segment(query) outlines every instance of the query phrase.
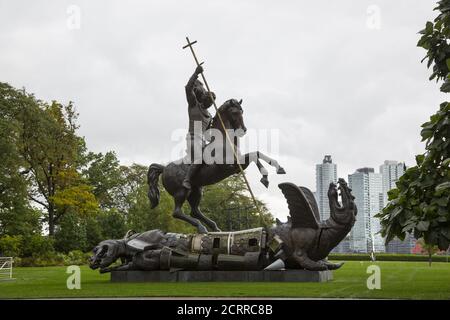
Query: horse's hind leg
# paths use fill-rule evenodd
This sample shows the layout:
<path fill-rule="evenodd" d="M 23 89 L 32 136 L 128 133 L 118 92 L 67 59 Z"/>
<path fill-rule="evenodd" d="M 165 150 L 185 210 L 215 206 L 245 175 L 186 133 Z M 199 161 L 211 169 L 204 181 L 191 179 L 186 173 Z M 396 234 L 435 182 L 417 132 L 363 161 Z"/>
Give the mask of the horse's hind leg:
<path fill-rule="evenodd" d="M 208 231 L 200 222 L 200 221 L 192 217 L 185 215 L 182 210 L 182 206 L 186 198 L 186 191 L 184 190 L 178 193 L 178 194 L 174 196 L 175 207 L 173 213 L 173 217 L 187 222 L 196 227 L 197 228 L 197 232 L 203 234 L 208 232 Z"/>
<path fill-rule="evenodd" d="M 201 192 L 201 188 L 193 186 L 190 193 L 188 197 L 188 201 L 190 205 L 191 209 L 191 215 L 201 221 L 205 223 L 208 227 L 214 231 L 221 231 L 215 222 L 204 215 L 201 211 L 199 207 L 200 201 L 202 196 Z"/>

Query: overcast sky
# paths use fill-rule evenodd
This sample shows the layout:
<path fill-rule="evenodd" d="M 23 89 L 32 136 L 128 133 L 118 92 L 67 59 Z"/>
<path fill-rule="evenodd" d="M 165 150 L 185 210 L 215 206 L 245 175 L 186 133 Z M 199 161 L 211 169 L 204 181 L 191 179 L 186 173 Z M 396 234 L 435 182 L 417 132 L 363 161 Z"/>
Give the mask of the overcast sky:
<path fill-rule="evenodd" d="M 268 165 L 271 184 L 267 190 L 259 183 L 260 175 L 254 166 L 248 169 L 249 181 L 257 196 L 267 203 L 274 215 L 284 220 L 287 213 L 287 205 L 277 186 L 278 182 L 289 181 L 315 190 L 315 164 L 321 162 L 325 154 L 331 154 L 338 167 L 338 176 L 347 179 L 348 174 L 363 166 L 378 168 L 386 159 L 404 161 L 409 165 L 414 164 L 414 155 L 423 152 L 424 147 L 420 140 L 420 127 L 444 99 L 439 92 L 439 85 L 428 81 L 429 72 L 420 61 L 426 52 L 415 46 L 426 21 L 434 18 L 435 0 L 335 1 L 232 1 L 228 0 L 162 1 L 44 1 L 0 0 L 0 80 L 16 87 L 24 87 L 43 100 L 73 101 L 79 113 L 80 134 L 85 136 L 89 149 L 98 152 L 115 151 L 123 164 L 135 162 L 146 165 L 154 162 L 167 163 L 177 142 L 171 139 L 174 130 L 186 129 L 188 122 L 184 86 L 194 69 L 194 63 L 189 52 L 181 49 L 187 36 L 198 41 L 196 49 L 200 59 L 205 61 L 205 74 L 220 103 L 230 98 L 243 98 L 245 125 L 250 129 L 278 130 L 280 138 L 278 153 L 272 154 L 287 171 L 287 175 L 277 176 Z"/>

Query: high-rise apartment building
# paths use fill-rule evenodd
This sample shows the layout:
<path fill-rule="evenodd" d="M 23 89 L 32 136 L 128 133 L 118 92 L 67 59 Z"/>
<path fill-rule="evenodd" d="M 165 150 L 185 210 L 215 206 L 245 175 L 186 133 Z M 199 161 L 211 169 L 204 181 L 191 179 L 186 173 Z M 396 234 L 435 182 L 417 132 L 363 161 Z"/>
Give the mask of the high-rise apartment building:
<path fill-rule="evenodd" d="M 329 218 L 330 214 L 329 203 L 327 193 L 328 195 L 329 184 L 332 182 L 337 183 L 337 165 L 332 163 L 331 155 L 325 155 L 325 156 L 321 164 L 316 164 L 316 192 L 315 194 L 319 209 L 321 220 L 325 220 Z"/>
<path fill-rule="evenodd" d="M 396 183 L 403 174 L 405 170 L 405 165 L 404 163 L 391 160 L 386 160 L 380 167 L 380 174 L 382 175 L 383 195 L 383 207 L 386 206 L 388 201 L 387 192 L 392 189 L 396 187 Z"/>
<path fill-rule="evenodd" d="M 388 202 L 388 197 L 387 192 L 392 189 L 396 187 L 396 183 L 403 174 L 404 174 L 406 167 L 404 163 L 391 160 L 386 160 L 380 167 L 380 174 L 382 175 L 383 193 L 383 203 L 382 207 L 386 206 Z M 416 241 L 412 235 L 408 235 L 403 242 L 397 238 L 393 239 L 386 247 L 386 252 L 393 253 L 411 253 L 415 245 Z"/>
<path fill-rule="evenodd" d="M 382 175 L 379 173 L 375 173 L 373 168 L 362 168 L 356 170 L 356 172 L 348 176 L 349 181 L 349 185 L 355 198 L 355 203 L 358 209 L 358 215 L 354 226 L 350 234 L 350 247 L 353 252 L 385 252 L 384 240 L 379 233 L 381 227 L 378 219 L 373 217 L 380 212 L 383 206 L 383 196 Z"/>

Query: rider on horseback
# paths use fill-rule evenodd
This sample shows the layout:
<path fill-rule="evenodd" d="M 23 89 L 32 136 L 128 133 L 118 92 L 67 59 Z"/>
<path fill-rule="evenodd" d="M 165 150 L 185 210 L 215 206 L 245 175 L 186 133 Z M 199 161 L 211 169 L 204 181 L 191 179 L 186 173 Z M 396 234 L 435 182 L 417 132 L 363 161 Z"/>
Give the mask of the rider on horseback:
<path fill-rule="evenodd" d="M 191 189 L 191 180 L 192 178 L 203 164 L 203 150 L 206 144 L 205 131 L 209 129 L 212 119 L 211 115 L 207 109 L 212 106 L 216 97 L 213 92 L 209 93 L 204 87 L 202 83 L 197 79 L 199 74 L 203 73 L 203 68 L 198 66 L 185 87 L 188 104 L 189 124 L 189 130 L 186 137 L 187 145 L 187 154 L 190 165 L 182 185 L 189 190 Z"/>

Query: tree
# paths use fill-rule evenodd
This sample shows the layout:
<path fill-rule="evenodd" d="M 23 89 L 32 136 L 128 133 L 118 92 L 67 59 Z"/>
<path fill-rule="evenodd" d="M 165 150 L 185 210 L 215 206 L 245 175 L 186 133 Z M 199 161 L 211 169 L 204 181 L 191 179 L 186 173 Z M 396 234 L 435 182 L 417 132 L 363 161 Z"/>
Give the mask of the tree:
<path fill-rule="evenodd" d="M 117 197 L 120 193 L 120 189 L 124 182 L 124 180 L 121 174 L 120 164 L 115 153 L 113 152 L 108 152 L 103 155 L 102 153 L 97 153 L 89 152 L 85 159 L 86 163 L 86 168 L 82 170 L 82 174 L 93 188 L 93 193 L 102 209 L 110 209 L 118 207 L 118 201 Z"/>
<path fill-rule="evenodd" d="M 28 172 L 26 176 L 29 184 L 28 193 L 29 198 L 45 210 L 44 221 L 48 223 L 49 235 L 53 235 L 57 225 L 64 214 L 70 211 L 81 213 L 89 213 L 97 208 L 96 200 L 91 191 L 91 187 L 85 183 L 77 170 L 80 165 L 80 155 L 84 147 L 84 140 L 76 135 L 77 126 L 76 121 L 77 115 L 71 102 L 64 106 L 54 101 L 50 105 L 40 101 L 29 95 L 29 101 L 21 106 L 19 116 L 22 126 L 21 135 L 18 140 L 19 152 Z"/>
<path fill-rule="evenodd" d="M 432 264 L 432 255 L 440 251 L 436 245 L 427 244 L 424 240 L 425 239 L 419 239 L 418 242 L 422 248 L 423 253 L 426 253 L 430 259 L 428 261 L 429 263 L 430 268 Z"/>
<path fill-rule="evenodd" d="M 144 197 L 144 193 L 147 194 L 147 175 L 148 167 L 134 163 L 130 166 L 126 166 L 122 165 L 119 170 L 121 178 L 120 179 L 121 182 L 115 193 L 115 206 L 121 213 L 128 214 L 131 208 L 136 206 L 139 200 L 143 201 Z"/>
<path fill-rule="evenodd" d="M 378 216 L 381 220 L 381 234 L 386 237 L 386 243 L 396 236 L 403 241 L 407 233 L 413 233 L 416 239 L 423 238 L 427 246 L 437 246 L 442 250 L 446 250 L 450 244 L 450 143 L 450 106 L 449 102 L 443 102 L 437 112 L 430 117 L 430 121 L 423 124 L 421 133 L 422 141 L 426 142 L 425 153 L 416 156 L 417 165 L 408 169 L 396 184 L 396 188 L 388 193 L 390 202 Z M 427 22 L 424 30 L 420 31 L 421 37 L 417 45 L 428 51 L 423 61 L 428 59 L 428 69 L 433 65 L 433 70 L 430 80 L 444 80 L 441 91 L 450 93 L 450 0 L 439 1 L 436 8 L 440 13 L 433 22 Z"/>
<path fill-rule="evenodd" d="M 67 253 L 74 250 L 79 250 L 86 251 L 88 248 L 87 236 L 86 227 L 86 219 L 84 219 L 75 213 L 71 212 L 62 216 L 59 224 L 56 228 L 54 236 L 55 240 L 55 248 L 57 251 Z"/>
<path fill-rule="evenodd" d="M 23 237 L 20 235 L 12 236 L 8 235 L 4 235 L 6 236 L 0 237 L 0 256 L 15 257 L 21 256 L 22 252 L 21 248 Z"/>
<path fill-rule="evenodd" d="M 105 211 L 101 212 L 96 218 L 98 226 L 99 225 L 103 239 L 116 239 L 124 237 L 127 231 L 124 215 L 116 210 L 114 208 L 113 210 Z"/>
<path fill-rule="evenodd" d="M 17 140 L 21 133 L 21 124 L 18 117 L 22 105 L 32 103 L 33 99 L 22 92 L 13 88 L 5 83 L 0 83 L 0 236 L 5 235 L 9 235 L 32 234 L 40 231 L 40 212 L 30 207 L 27 197 L 27 189 L 28 185 L 24 175 L 28 172 L 24 168 L 24 163 L 20 156 Z"/>
<path fill-rule="evenodd" d="M 102 227 L 99 222 L 98 218 L 102 213 L 101 211 L 98 215 L 94 216 L 89 216 L 85 218 L 86 244 L 86 251 L 90 251 L 102 241 L 106 239 L 107 238 L 103 236 L 103 232 Z"/>

